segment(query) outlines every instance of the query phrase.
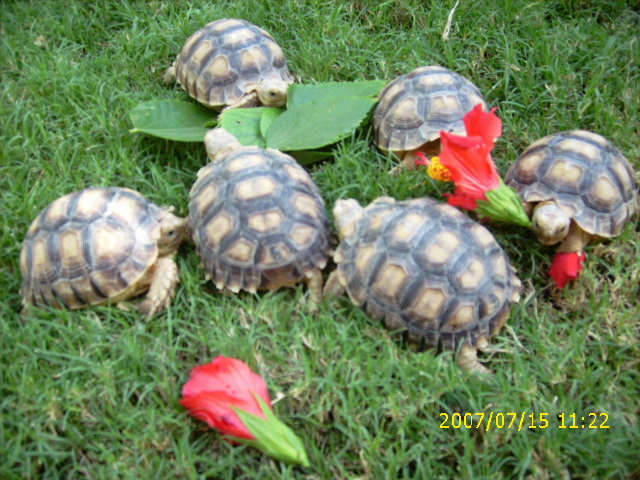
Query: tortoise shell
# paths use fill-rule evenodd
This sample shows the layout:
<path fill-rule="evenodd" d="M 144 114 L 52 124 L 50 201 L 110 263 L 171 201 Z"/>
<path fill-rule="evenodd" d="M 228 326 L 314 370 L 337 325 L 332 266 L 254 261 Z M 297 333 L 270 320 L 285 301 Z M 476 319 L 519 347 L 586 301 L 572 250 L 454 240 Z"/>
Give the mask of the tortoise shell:
<path fill-rule="evenodd" d="M 268 79 L 279 79 L 292 84 L 293 79 L 289 72 L 283 51 L 269 33 L 247 21 L 235 19 L 222 19 L 210 23 L 190 36 L 174 64 L 176 77 L 181 86 L 193 98 L 205 106 L 218 109 L 225 105 L 233 105 L 247 94 L 255 90 L 260 83 Z"/>
<path fill-rule="evenodd" d="M 370 317 L 381 320 L 390 331 L 402 331 L 405 341 L 421 349 L 428 347 L 452 350 L 465 345 L 475 348 L 497 333 L 509 316 L 512 303 L 518 301 L 520 283 L 505 253 L 488 230 L 453 207 L 425 198 L 397 202 L 393 199 L 383 198 L 375 201 L 364 209 L 361 216 L 342 229 L 343 239 L 337 248 L 334 257 L 337 267 L 338 282 L 345 288 L 353 303 L 363 308 Z"/>
<path fill-rule="evenodd" d="M 73 309 L 119 301 L 135 294 L 136 283 L 155 262 L 158 257 L 157 242 L 161 235 L 160 222 L 164 209 L 155 205 L 139 193 L 130 189 L 111 187 L 97 187 L 87 189 L 60 197 L 43 210 L 31 224 L 22 247 L 20 257 L 20 267 L 22 275 L 22 292 L 24 304 L 44 305 L 56 308 L 64 307 Z"/>
<path fill-rule="evenodd" d="M 325 267 L 330 251 L 329 226 L 324 202 L 317 187 L 309 175 L 292 157 L 272 149 L 265 150 L 257 147 L 240 147 L 204 167 L 198 173 L 198 179 L 190 191 L 189 221 L 194 242 L 206 274 L 218 288 L 237 292 L 241 289 L 251 292 L 261 289 L 275 290 L 280 287 L 293 285 Z"/>
<path fill-rule="evenodd" d="M 415 69 L 408 74 L 397 77 L 383 89 L 373 117 L 374 131 L 374 142 L 380 148 L 387 151 L 400 152 L 416 149 L 427 143 L 439 139 L 442 130 L 460 135 L 467 135 L 462 117 L 478 104 L 482 104 L 485 111 L 487 107 L 482 95 L 476 86 L 464 77 L 443 67 L 437 66 L 428 66 Z"/>
<path fill-rule="evenodd" d="M 574 130 L 544 137 L 531 145 L 511 167 L 505 177 L 505 183 L 515 188 L 525 203 L 534 203 L 552 200 L 576 222 L 587 233 L 607 238 L 620 234 L 625 224 L 638 208 L 636 183 L 631 165 L 618 149 L 602 136 L 588 131 Z"/>

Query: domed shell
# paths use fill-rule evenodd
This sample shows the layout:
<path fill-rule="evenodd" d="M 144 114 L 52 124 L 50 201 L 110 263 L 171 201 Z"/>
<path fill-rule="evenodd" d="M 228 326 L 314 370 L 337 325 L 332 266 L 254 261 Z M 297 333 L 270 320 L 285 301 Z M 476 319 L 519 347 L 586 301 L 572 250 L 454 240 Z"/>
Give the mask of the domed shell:
<path fill-rule="evenodd" d="M 378 200 L 368 206 L 359 218 L 342 229 L 344 237 L 333 258 L 338 265 L 338 278 L 353 302 L 364 309 L 372 318 L 381 320 L 390 331 L 402 330 L 405 340 L 421 349 L 431 347 L 455 350 L 461 345 L 475 347 L 497 333 L 509 316 L 512 303 L 518 300 L 520 283 L 505 253 L 488 230 L 454 208 L 426 198 L 398 202 L 388 199 Z"/>
<path fill-rule="evenodd" d="M 381 149 L 394 152 L 401 152 L 417 149 L 426 143 L 439 139 L 442 130 L 460 135 L 467 135 L 462 117 L 480 103 L 487 110 L 485 100 L 476 86 L 464 77 L 443 67 L 437 66 L 428 66 L 415 69 L 408 74 L 397 77 L 383 89 L 373 117 L 374 131 L 374 142 Z"/>
<path fill-rule="evenodd" d="M 30 226 L 23 244 L 20 257 L 20 265 L 22 276 L 22 293 L 25 305 L 30 304 L 72 309 L 119 301 L 135 289 L 137 282 L 158 257 L 157 241 L 160 237 L 160 221 L 163 209 L 150 202 L 138 192 L 124 188 L 108 187 L 99 187 L 87 189 L 60 197 L 43 210 Z"/>
<path fill-rule="evenodd" d="M 233 105 L 248 93 L 253 92 L 262 81 L 269 79 L 279 79 L 292 84 L 293 79 L 289 72 L 283 51 L 269 33 L 245 20 L 233 19 L 221 19 L 210 23 L 190 36 L 174 64 L 176 78 L 185 91 L 199 102 L 208 107 L 218 109 L 225 105 Z"/>
<path fill-rule="evenodd" d="M 531 145 L 511 167 L 505 177 L 505 183 L 514 187 L 524 201 L 534 203 L 553 200 L 587 233 L 607 238 L 620 234 L 625 224 L 638 208 L 636 183 L 631 165 L 618 149 L 602 136 L 588 131 L 575 130 L 547 136 Z"/>
<path fill-rule="evenodd" d="M 198 173 L 198 178 L 190 193 L 189 220 L 198 255 L 202 262 L 207 278 L 211 278 L 218 288 L 236 292 L 242 289 L 251 292 L 261 289 L 271 290 L 298 283 L 326 265 L 330 250 L 329 226 L 324 202 L 317 187 L 309 175 L 292 157 L 272 149 L 265 150 L 257 147 L 242 147 L 203 167 Z"/>

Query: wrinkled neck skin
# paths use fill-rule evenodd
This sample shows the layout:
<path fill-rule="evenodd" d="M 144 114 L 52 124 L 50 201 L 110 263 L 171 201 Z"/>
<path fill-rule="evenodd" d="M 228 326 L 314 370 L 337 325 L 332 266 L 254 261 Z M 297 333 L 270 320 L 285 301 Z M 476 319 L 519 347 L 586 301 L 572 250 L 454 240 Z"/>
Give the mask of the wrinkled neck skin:
<path fill-rule="evenodd" d="M 178 217 L 172 213 L 174 207 L 168 207 L 164 213 L 160 225 L 161 235 L 158 244 L 159 256 L 173 255 L 176 251 L 187 234 L 188 226 L 188 222 L 186 218 Z"/>
<path fill-rule="evenodd" d="M 557 249 L 557 253 L 581 253 L 586 245 L 587 245 L 597 237 L 588 233 L 583 230 L 573 221 L 571 221 L 571 225 L 568 234 Z"/>
<path fill-rule="evenodd" d="M 355 219 L 362 215 L 364 209 L 355 199 L 341 199 L 336 202 L 333 211 L 335 224 L 338 231 L 340 239 L 345 238 L 343 233 L 346 227 L 352 223 Z"/>

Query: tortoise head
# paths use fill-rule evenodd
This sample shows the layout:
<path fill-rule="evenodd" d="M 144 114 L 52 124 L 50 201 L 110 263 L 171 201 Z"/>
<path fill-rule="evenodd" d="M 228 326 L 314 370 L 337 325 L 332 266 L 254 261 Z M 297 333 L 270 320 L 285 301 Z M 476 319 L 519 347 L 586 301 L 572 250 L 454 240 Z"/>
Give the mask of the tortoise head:
<path fill-rule="evenodd" d="M 342 238 L 344 229 L 352 222 L 360 216 L 364 209 L 355 199 L 341 199 L 336 201 L 333 211 L 334 218 L 339 234 L 340 238 Z"/>
<path fill-rule="evenodd" d="M 285 106 L 287 99 L 287 92 L 289 83 L 276 77 L 275 79 L 267 79 L 260 83 L 257 88 L 256 91 L 261 104 L 267 107 L 281 107 Z"/>
<path fill-rule="evenodd" d="M 571 222 L 570 216 L 564 211 L 553 201 L 540 202 L 534 209 L 532 217 L 533 230 L 539 241 L 545 245 L 553 245 L 561 241 L 568 235 Z"/>
<path fill-rule="evenodd" d="M 188 233 L 188 222 L 186 218 L 178 217 L 172 213 L 174 208 L 172 207 L 167 207 L 164 212 L 160 224 L 160 236 L 158 243 L 159 256 L 168 255 L 173 254 L 178 248 Z"/>
<path fill-rule="evenodd" d="M 242 147 L 242 146 L 235 136 L 222 128 L 214 128 L 216 129 L 209 130 L 205 136 L 204 142 L 207 153 L 212 162 L 219 160 L 227 154 L 237 149 Z"/>

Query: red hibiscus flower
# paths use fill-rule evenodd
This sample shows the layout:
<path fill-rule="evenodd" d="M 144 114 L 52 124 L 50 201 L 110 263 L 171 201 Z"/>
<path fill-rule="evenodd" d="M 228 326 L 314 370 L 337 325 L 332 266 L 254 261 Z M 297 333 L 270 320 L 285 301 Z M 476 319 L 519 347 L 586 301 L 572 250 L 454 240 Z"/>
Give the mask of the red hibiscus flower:
<path fill-rule="evenodd" d="M 463 119 L 468 136 L 461 136 L 442 131 L 441 136 L 442 150 L 440 156 L 429 160 L 420 152 L 415 153 L 421 160 L 416 160 L 416 164 L 429 166 L 428 173 L 435 179 L 455 182 L 454 194 L 446 194 L 449 204 L 455 206 L 474 211 L 480 216 L 530 227 L 531 223 L 522 206 L 520 198 L 514 189 L 505 185 L 499 175 L 491 156 L 495 141 L 502 133 L 502 123 L 495 113 L 496 108 L 484 113 L 482 105 L 478 103 Z"/>
<path fill-rule="evenodd" d="M 292 431 L 273 414 L 271 400 L 264 380 L 256 374 L 242 361 L 218 355 L 210 364 L 194 367 L 190 374 L 190 378 L 183 387 L 180 403 L 189 410 L 190 414 L 218 430 L 230 441 L 252 445 L 278 460 L 290 463 L 298 463 L 308 467 L 309 462 L 302 442 Z"/>
<path fill-rule="evenodd" d="M 195 367 L 191 372 L 190 380 L 185 384 L 182 391 L 183 397 L 180 403 L 188 409 L 193 416 L 205 422 L 211 427 L 219 430 L 225 435 L 252 440 L 256 439 L 243 423 L 232 407 L 236 407 L 261 418 L 265 417 L 254 394 L 259 396 L 271 409 L 271 402 L 265 382 L 260 376 L 256 374 L 243 362 L 236 359 L 219 356 L 209 364 Z"/>
<path fill-rule="evenodd" d="M 499 188 L 500 184 L 500 178 L 490 154 L 493 148 L 495 139 L 502 134 L 502 122 L 495 114 L 496 107 L 488 113 L 484 112 L 482 105 L 478 103 L 464 118 L 467 136 L 460 136 L 441 131 L 442 150 L 439 161 L 451 172 L 451 178 L 455 184 L 455 192 L 448 197 L 449 204 L 469 210 L 475 210 L 478 206 L 476 200 L 487 200 L 485 192 Z"/>
<path fill-rule="evenodd" d="M 584 252 L 562 252 L 555 255 L 549 274 L 555 281 L 558 288 L 563 289 L 568 282 L 576 279 L 583 268 L 583 265 L 586 259 L 586 256 Z"/>

